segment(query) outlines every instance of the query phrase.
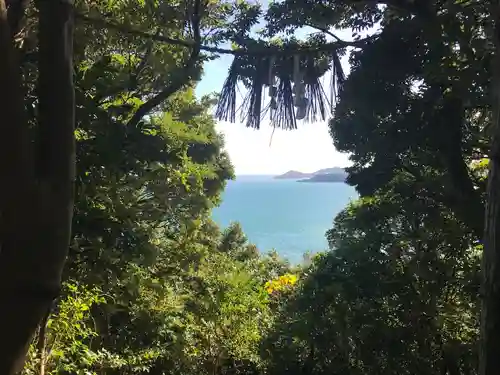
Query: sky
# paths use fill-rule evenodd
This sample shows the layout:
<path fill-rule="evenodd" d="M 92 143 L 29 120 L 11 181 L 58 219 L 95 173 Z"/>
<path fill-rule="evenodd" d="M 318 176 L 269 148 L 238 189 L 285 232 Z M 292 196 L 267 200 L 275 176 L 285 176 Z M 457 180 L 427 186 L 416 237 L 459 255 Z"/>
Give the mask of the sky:
<path fill-rule="evenodd" d="M 349 165 L 348 155 L 337 152 L 330 136 L 327 122 L 309 123 L 298 121 L 298 130 L 287 131 L 278 129 L 274 132 L 268 121 L 262 121 L 260 130 L 247 128 L 243 123 L 233 123 L 219 122 L 216 126 L 217 130 L 223 134 L 225 139 L 225 148 L 229 155 L 237 175 L 255 175 L 280 174 L 290 170 L 296 170 L 304 172 L 313 172 L 319 169 L 333 167 L 344 167 Z M 231 56 L 223 56 L 218 59 L 207 63 L 204 68 L 204 75 L 196 90 L 198 95 L 202 95 L 220 91 L 222 87 L 232 60 Z M 346 40 L 352 40 L 352 34 L 347 31 L 340 31 L 337 36 Z M 347 61 L 343 61 L 344 71 L 348 71 Z M 302 31 L 299 35 L 306 32 Z"/>

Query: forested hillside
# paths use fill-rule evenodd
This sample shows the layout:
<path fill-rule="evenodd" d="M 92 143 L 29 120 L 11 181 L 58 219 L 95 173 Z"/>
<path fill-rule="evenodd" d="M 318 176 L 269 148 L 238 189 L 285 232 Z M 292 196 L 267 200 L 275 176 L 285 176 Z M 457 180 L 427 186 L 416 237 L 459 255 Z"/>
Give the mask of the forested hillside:
<path fill-rule="evenodd" d="M 267 11 L 244 1 L 79 0 L 75 2 L 0 0 L 0 177 L 0 245 L 0 374 L 87 374 L 266 375 L 293 374 L 495 375 L 499 345 L 496 260 L 497 168 L 495 145 L 499 124 L 492 86 L 498 15 L 483 2 L 427 1 L 350 1 L 285 0 L 271 4 Z M 215 119 L 236 122 L 238 81 L 247 93 L 240 111 L 247 126 L 260 128 L 264 111 L 274 127 L 288 129 L 327 119 L 335 147 L 351 156 L 348 180 L 362 196 L 343 210 L 333 221 L 327 235 L 330 249 L 297 267 L 249 243 L 238 223 L 223 229 L 210 220 L 210 210 L 219 203 L 226 181 L 234 176 L 223 138 L 215 131 Z M 224 54 L 235 56 L 219 96 L 196 98 L 194 92 L 205 62 Z M 306 25 L 318 30 L 303 42 L 289 36 L 291 32 Z M 331 30 L 352 29 L 354 39 L 343 42 Z M 264 18 L 264 31 L 250 36 L 250 28 Z M 351 71 L 346 77 L 339 60 L 347 55 Z M 485 250 L 483 288 L 480 275 L 482 251 Z M 321 82 L 324 75 L 333 79 L 324 89 Z M 231 50 L 219 47 L 231 41 Z"/>

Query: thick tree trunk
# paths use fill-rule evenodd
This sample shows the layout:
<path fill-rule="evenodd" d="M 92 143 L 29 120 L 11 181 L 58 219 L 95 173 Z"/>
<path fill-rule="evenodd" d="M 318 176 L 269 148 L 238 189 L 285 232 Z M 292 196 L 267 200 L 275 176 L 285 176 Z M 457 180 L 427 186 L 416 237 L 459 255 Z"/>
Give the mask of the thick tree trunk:
<path fill-rule="evenodd" d="M 480 362 L 480 375 L 497 375 L 500 370 L 500 128 L 500 124 L 495 126 L 495 133 L 492 148 L 488 181 L 484 243 L 482 266 L 483 277 L 482 300 L 481 335 Z"/>
<path fill-rule="evenodd" d="M 25 118 L 19 65 L 16 61 L 11 35 L 7 21 L 4 0 L 0 0 L 0 110 L 2 117 L 0 125 L 0 218 L 0 374 L 5 375 L 15 374 L 23 365 L 26 352 L 40 322 L 58 293 L 70 238 L 73 200 L 74 160 L 74 98 L 72 74 L 72 5 L 64 0 L 42 0 L 38 1 L 39 15 L 39 112 L 36 164 L 28 132 L 28 124 Z"/>
<path fill-rule="evenodd" d="M 482 265 L 483 279 L 482 302 L 480 359 L 479 375 L 497 375 L 500 370 L 500 1 L 494 0 L 493 7 L 496 11 L 492 14 L 495 24 L 495 32 L 494 36 L 496 48 L 493 70 L 493 107 L 492 140 L 490 154 L 490 166 L 488 178 L 486 211 L 485 216 L 485 228 L 483 245 L 484 247 Z"/>
<path fill-rule="evenodd" d="M 463 99 L 457 95 L 446 97 L 442 110 L 439 114 L 440 119 L 438 123 L 442 126 L 442 131 L 447 134 L 447 139 L 438 139 L 439 150 L 445 167 L 450 179 L 452 189 L 446 202 L 455 213 L 459 219 L 465 223 L 478 239 L 482 237 L 484 233 L 484 206 L 479 192 L 475 189 L 472 179 L 470 178 L 467 164 L 463 157 L 462 147 L 463 131 L 465 120 L 465 110 L 463 104 Z"/>

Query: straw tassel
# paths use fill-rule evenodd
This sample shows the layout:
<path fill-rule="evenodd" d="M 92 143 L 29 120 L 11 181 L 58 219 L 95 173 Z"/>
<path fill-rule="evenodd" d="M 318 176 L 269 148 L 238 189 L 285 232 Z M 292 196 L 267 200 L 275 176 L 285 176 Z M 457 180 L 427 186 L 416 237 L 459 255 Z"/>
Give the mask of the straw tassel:
<path fill-rule="evenodd" d="M 275 87 L 275 83 L 274 66 L 276 62 L 276 58 L 275 56 L 271 56 L 269 60 L 268 73 L 268 77 L 267 83 L 269 87 L 268 95 L 270 98 L 270 102 L 267 108 L 269 111 L 269 116 L 272 120 L 273 116 L 273 113 L 277 106 L 276 99 L 277 92 L 277 88 Z"/>
<path fill-rule="evenodd" d="M 266 80 L 266 65 L 259 59 L 256 63 L 256 67 L 254 75 L 252 79 L 251 87 L 247 95 L 244 100 L 242 107 L 242 122 L 246 121 L 246 126 L 251 128 L 258 129 L 260 128 L 260 124 L 262 112 L 262 102 L 263 86 Z"/>
<path fill-rule="evenodd" d="M 308 105 L 306 110 L 305 119 L 306 122 L 314 122 L 318 120 L 325 121 L 327 116 L 327 106 L 328 100 L 320 81 L 320 76 L 319 71 L 321 68 L 316 66 L 314 62 L 314 57 L 309 57 L 307 64 L 307 68 L 305 72 L 305 95 L 308 99 Z"/>
<path fill-rule="evenodd" d="M 236 119 L 236 101 L 237 97 L 236 92 L 236 87 L 238 83 L 239 78 L 238 73 L 239 62 L 237 58 L 235 58 L 232 63 L 227 77 L 222 88 L 218 102 L 215 114 L 215 119 L 222 121 L 228 121 L 234 123 Z"/>
<path fill-rule="evenodd" d="M 339 95 L 341 91 L 346 78 L 341 64 L 339 55 L 334 51 L 332 55 L 332 66 L 331 71 L 332 75 L 331 79 L 330 92 L 331 97 L 330 98 L 331 111 L 333 114 L 335 104 L 339 100 Z"/>
<path fill-rule="evenodd" d="M 303 120 L 310 122 L 319 120 L 323 121 L 327 119 L 328 98 L 320 82 L 320 78 L 329 70 L 332 75 L 330 86 L 330 104 L 332 113 L 346 79 L 340 61 L 339 50 L 328 54 L 322 53 L 302 55 L 298 54 L 286 56 L 248 56 L 242 57 L 236 56 L 231 65 L 228 75 L 221 92 L 215 113 L 215 119 L 222 121 L 236 122 L 237 102 L 237 83 L 242 80 L 248 91 L 241 106 L 241 116 L 247 127 L 259 129 L 262 117 L 269 115 L 271 123 L 274 128 L 288 129 L 297 129 L 297 120 Z M 269 92 L 269 101 L 264 103 L 264 86 L 268 86 Z"/>
<path fill-rule="evenodd" d="M 306 96 L 308 99 L 308 103 L 306 111 L 305 120 L 307 122 L 314 122 L 318 120 L 325 121 L 327 117 L 327 97 L 321 84 L 318 77 L 314 82 L 306 84 Z"/>
<path fill-rule="evenodd" d="M 297 128 L 294 104 L 293 99 L 292 83 L 290 78 L 284 75 L 279 78 L 279 83 L 276 100 L 277 102 L 277 108 L 272 114 L 271 122 L 274 128 L 280 128 L 286 130 L 291 130 Z"/>

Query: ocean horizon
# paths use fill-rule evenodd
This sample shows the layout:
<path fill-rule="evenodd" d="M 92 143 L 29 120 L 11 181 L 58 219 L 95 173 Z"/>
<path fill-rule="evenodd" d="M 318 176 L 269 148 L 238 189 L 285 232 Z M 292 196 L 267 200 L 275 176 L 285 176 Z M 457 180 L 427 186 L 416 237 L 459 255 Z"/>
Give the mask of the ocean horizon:
<path fill-rule="evenodd" d="M 301 262 L 305 253 L 309 252 L 313 253 L 328 250 L 328 245 L 325 234 L 328 229 L 332 228 L 334 218 L 351 200 L 356 198 L 357 194 L 354 188 L 344 183 L 334 182 L 301 183 L 294 180 L 278 180 L 273 177 L 277 175 L 261 174 L 257 175 L 237 175 L 235 180 L 229 181 L 223 194 L 221 205 L 213 210 L 212 216 L 215 222 L 225 228 L 232 222 L 239 222 L 250 242 L 255 244 L 262 253 L 275 249 L 279 255 L 293 263 Z"/>

